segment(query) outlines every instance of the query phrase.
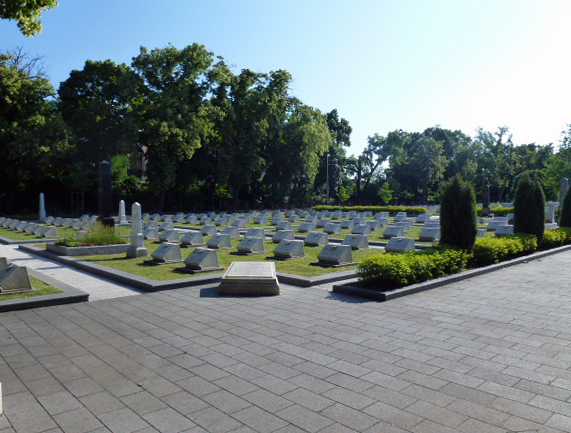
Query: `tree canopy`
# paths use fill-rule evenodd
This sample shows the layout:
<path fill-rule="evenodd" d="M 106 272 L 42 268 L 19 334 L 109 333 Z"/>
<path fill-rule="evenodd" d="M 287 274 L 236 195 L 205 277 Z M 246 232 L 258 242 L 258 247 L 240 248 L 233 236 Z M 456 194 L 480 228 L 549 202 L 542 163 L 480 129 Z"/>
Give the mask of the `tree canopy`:
<path fill-rule="evenodd" d="M 4 19 L 15 20 L 20 31 L 27 37 L 31 37 L 42 31 L 42 24 L 40 19 L 44 11 L 50 10 L 59 5 L 57 0 L 0 0 L 0 18 Z"/>

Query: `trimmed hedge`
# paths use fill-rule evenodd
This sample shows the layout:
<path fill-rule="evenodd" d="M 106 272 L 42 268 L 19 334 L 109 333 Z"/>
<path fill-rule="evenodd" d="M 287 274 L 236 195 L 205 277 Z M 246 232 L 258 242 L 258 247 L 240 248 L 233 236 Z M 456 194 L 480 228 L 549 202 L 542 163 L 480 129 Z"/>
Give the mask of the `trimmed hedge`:
<path fill-rule="evenodd" d="M 381 254 L 372 256 L 360 262 L 358 266 L 357 273 L 361 284 L 365 287 L 383 291 L 392 289 L 406 285 L 418 283 L 450 274 L 460 272 L 466 268 L 470 254 L 463 250 L 439 247 L 416 252 Z"/>
<path fill-rule="evenodd" d="M 346 206 L 318 205 L 312 207 L 313 210 L 320 211 L 334 211 L 338 210 L 343 211 L 356 211 L 361 212 L 370 211 L 374 213 L 381 212 L 388 212 L 392 213 L 403 212 L 407 212 L 407 214 L 416 215 L 429 212 L 425 207 L 399 206 Z"/>
<path fill-rule="evenodd" d="M 534 235 L 526 234 L 516 234 L 499 238 L 497 237 L 490 237 L 478 238 L 474 247 L 473 254 L 473 262 L 475 266 L 482 266 L 497 263 L 536 251 L 538 247 L 537 239 Z"/>
<path fill-rule="evenodd" d="M 476 200 L 473 188 L 469 183 L 462 180 L 459 176 L 454 176 L 447 185 L 442 196 L 440 217 L 441 235 L 440 242 L 456 248 L 460 248 L 465 250 L 471 252 L 474 246 L 478 229 L 476 211 Z"/>
<path fill-rule="evenodd" d="M 545 230 L 544 234 L 544 238 L 542 243 L 539 249 L 545 250 L 562 246 L 571 243 L 571 228 L 567 227 L 559 227 L 561 228 Z"/>

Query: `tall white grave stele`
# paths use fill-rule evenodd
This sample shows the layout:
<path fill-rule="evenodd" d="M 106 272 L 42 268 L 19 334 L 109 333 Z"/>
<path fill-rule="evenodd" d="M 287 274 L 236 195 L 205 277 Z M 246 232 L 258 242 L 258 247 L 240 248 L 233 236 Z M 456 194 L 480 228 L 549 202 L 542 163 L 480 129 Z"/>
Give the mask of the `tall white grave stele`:
<path fill-rule="evenodd" d="M 126 225 L 127 223 L 125 208 L 125 204 L 124 200 L 120 200 L 119 205 L 119 224 L 122 225 Z"/>
<path fill-rule="evenodd" d="M 144 257 L 148 256 L 148 250 L 144 246 L 144 236 L 142 232 L 142 221 L 141 206 L 138 202 L 134 202 L 132 206 L 132 231 L 130 237 L 131 241 L 131 245 L 127 248 L 127 258 L 131 258 Z"/>
<path fill-rule="evenodd" d="M 47 217 L 45 207 L 44 195 L 45 194 L 41 193 L 39 195 L 39 216 L 40 222 L 44 223 Z"/>

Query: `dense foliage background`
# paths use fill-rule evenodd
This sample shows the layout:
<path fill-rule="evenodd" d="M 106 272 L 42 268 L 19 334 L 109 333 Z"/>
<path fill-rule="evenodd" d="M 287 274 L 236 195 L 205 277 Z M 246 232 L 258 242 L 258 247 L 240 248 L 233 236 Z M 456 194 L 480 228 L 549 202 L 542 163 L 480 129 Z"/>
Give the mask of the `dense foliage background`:
<path fill-rule="evenodd" d="M 371 131 L 366 148 L 360 156 L 347 156 L 352 131 L 349 122 L 333 110 L 326 114 L 290 95 L 291 74 L 283 70 L 260 73 L 245 69 L 235 74 L 220 56 L 195 43 L 180 50 L 172 46 L 150 50 L 142 47 L 129 66 L 108 61 L 87 61 L 83 69 L 72 71 L 56 92 L 35 61 L 17 49 L 0 54 L 0 158 L 3 176 L 0 186 L 0 209 L 2 213 L 37 211 L 38 192 L 45 192 L 48 211 L 53 214 L 77 213 L 80 203 L 84 212 L 96 213 L 97 164 L 105 159 L 112 162 L 115 200 L 141 201 L 146 211 L 265 208 L 325 204 L 350 205 L 438 204 L 446 182 L 458 174 L 474 187 L 479 201 L 485 184 L 489 184 L 492 202 L 512 201 L 520 175 L 528 171 L 540 182 L 547 200 L 558 200 L 560 179 L 571 174 L 571 128 L 557 148 L 550 143 L 514 145 L 508 128 L 503 126 L 494 131 L 477 130 L 475 136 L 434 126 L 422 132 L 392 131 L 384 137 Z"/>

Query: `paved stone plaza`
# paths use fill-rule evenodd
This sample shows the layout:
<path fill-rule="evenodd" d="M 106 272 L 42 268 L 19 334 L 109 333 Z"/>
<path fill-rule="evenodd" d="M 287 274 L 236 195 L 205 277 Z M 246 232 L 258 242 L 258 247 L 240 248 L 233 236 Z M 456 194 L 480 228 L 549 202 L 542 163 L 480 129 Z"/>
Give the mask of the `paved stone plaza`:
<path fill-rule="evenodd" d="M 218 297 L 215 285 L 146 294 L 129 293 L 128 288 L 118 286 L 118 297 L 82 303 L 0 314 L 0 375 L 5 415 L 0 417 L 0 432 L 115 432 L 119 433 L 182 432 L 325 432 L 448 433 L 571 432 L 571 252 L 565 252 L 385 303 L 367 301 L 331 293 L 328 286 L 301 288 L 282 285 L 280 296 L 251 298 Z M 77 272 L 61 268 L 59 274 Z"/>

